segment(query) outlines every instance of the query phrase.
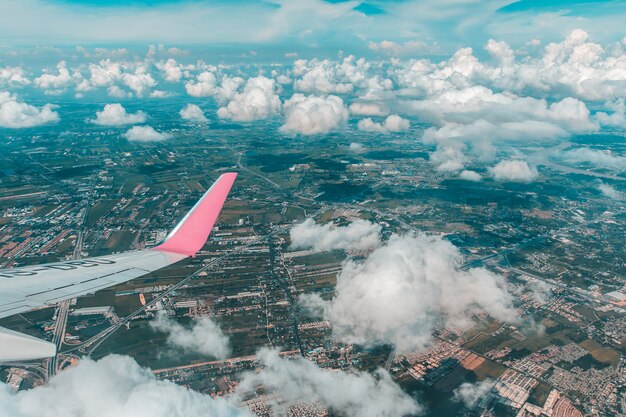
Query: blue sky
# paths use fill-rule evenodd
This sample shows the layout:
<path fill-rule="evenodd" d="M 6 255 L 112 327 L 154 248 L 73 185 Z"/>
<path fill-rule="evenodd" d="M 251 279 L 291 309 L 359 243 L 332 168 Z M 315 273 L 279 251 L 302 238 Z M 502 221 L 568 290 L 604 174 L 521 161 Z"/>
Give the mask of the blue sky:
<path fill-rule="evenodd" d="M 366 49 L 368 43 L 389 40 L 397 42 L 419 41 L 428 46 L 428 51 L 445 54 L 465 45 L 480 48 L 489 39 L 505 40 L 515 46 L 521 46 L 531 38 L 546 41 L 558 40 L 575 28 L 585 29 L 597 40 L 603 42 L 616 41 L 624 37 L 623 22 L 626 17 L 626 1 L 534 0 L 378 0 L 358 1 L 330 0 L 31 0 L 0 1 L 0 46 L 31 45 L 120 45 L 158 43 L 173 45 L 235 44 L 262 47 L 274 46 L 297 50 L 330 48 L 353 50 Z"/>

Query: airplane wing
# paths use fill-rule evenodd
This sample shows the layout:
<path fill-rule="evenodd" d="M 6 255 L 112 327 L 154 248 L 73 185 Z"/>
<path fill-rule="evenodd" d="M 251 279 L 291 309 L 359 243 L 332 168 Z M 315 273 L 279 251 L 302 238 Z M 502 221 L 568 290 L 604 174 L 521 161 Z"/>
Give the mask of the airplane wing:
<path fill-rule="evenodd" d="M 142 276 L 196 254 L 205 244 L 227 196 L 237 175 L 236 173 L 226 173 L 220 177 L 170 233 L 162 243 L 150 249 L 122 253 L 112 255 L 51 263 L 12 269 L 0 269 L 0 318 L 47 306 L 116 285 Z M 55 345 L 5 329 L 0 328 L 0 361 L 33 359 L 55 355 Z"/>

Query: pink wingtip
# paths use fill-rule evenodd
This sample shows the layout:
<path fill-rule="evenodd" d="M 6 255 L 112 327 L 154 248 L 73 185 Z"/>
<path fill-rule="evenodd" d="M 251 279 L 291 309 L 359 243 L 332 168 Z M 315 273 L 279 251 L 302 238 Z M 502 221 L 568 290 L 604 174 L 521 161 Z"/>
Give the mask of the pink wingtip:
<path fill-rule="evenodd" d="M 156 250 L 193 256 L 203 247 L 207 240 L 226 199 L 236 177 L 238 173 L 226 173 L 221 175 L 218 179 L 166 238 L 164 242 L 152 249 Z"/>

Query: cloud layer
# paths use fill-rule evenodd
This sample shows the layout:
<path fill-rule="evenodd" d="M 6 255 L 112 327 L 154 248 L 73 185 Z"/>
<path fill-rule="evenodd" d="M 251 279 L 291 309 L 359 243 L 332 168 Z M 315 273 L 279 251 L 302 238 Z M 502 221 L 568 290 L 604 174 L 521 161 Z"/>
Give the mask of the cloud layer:
<path fill-rule="evenodd" d="M 507 290 L 505 280 L 500 276 L 482 268 L 461 269 L 463 258 L 455 246 L 440 237 L 422 234 L 401 236 L 393 235 L 388 242 L 374 251 L 363 261 L 347 261 L 337 279 L 335 297 L 328 302 L 323 302 L 317 297 L 306 297 L 309 305 L 318 303 L 324 310 L 324 317 L 332 322 L 334 335 L 343 341 L 365 345 L 392 344 L 400 351 L 411 351 L 423 349 L 431 342 L 433 331 L 444 326 L 463 329 L 470 325 L 472 312 L 483 311 L 500 320 L 509 320 L 515 317 L 513 298 Z"/>
<path fill-rule="evenodd" d="M 515 159 L 505 160 L 501 161 L 489 169 L 494 178 L 498 181 L 520 182 L 525 183 L 529 183 L 535 180 L 539 176 L 537 169 L 529 165 L 526 161 Z"/>
<path fill-rule="evenodd" d="M 281 109 L 281 102 L 275 91 L 275 81 L 262 76 L 248 79 L 242 92 L 234 94 L 233 98 L 226 106 L 218 109 L 218 117 L 244 122 L 264 119 L 278 114 Z"/>
<path fill-rule="evenodd" d="M 277 393 L 290 402 L 313 402 L 318 401 L 338 414 L 353 417 L 399 417 L 413 415 L 423 409 L 396 385 L 386 371 L 380 370 L 373 374 L 322 369 L 314 363 L 302 358 L 293 359 L 283 358 L 275 350 L 263 349 L 257 355 L 262 368 L 257 372 L 244 374 L 234 395 L 214 398 L 188 389 L 166 380 L 158 380 L 149 369 L 140 367 L 131 357 L 112 355 L 97 361 L 83 359 L 75 366 L 65 370 L 51 379 L 46 385 L 15 393 L 6 385 L 0 382 L 0 417 L 136 417 L 140 416 L 167 417 L 213 416 L 220 417 L 254 417 L 253 413 L 241 405 L 241 401 L 257 394 L 257 386 L 262 385 L 265 390 Z"/>
<path fill-rule="evenodd" d="M 168 381 L 158 381 L 149 369 L 142 368 L 130 357 L 112 355 L 95 362 L 89 359 L 84 359 L 76 366 L 60 373 L 44 386 L 25 391 L 14 393 L 5 384 L 0 384 L 0 414 L 4 417 L 128 417 L 148 416 L 155 417 L 184 417 L 206 415 L 229 417 L 253 417 L 251 413 L 232 404 L 226 400 L 212 397 L 192 391 Z"/>
<path fill-rule="evenodd" d="M 294 249 L 313 249 L 321 251 L 326 251 L 339 249 L 353 251 L 361 251 L 370 250 L 376 248 L 380 242 L 381 226 L 364 220 L 357 220 L 346 226 L 333 226 L 331 223 L 323 225 L 318 224 L 312 219 L 307 219 L 302 223 L 295 226 L 290 230 L 291 247 Z"/>
<path fill-rule="evenodd" d="M 39 126 L 44 124 L 56 122 L 60 120 L 59 115 L 52 109 L 54 108 L 51 104 L 47 104 L 39 108 L 20 101 L 13 95 L 8 92 L 0 91 L 0 127 L 9 128 L 25 128 Z"/>
<path fill-rule="evenodd" d="M 125 138 L 131 141 L 144 142 L 152 142 L 165 140 L 171 138 L 171 134 L 159 132 L 150 126 L 134 126 L 125 133 L 123 135 Z"/>
<path fill-rule="evenodd" d="M 245 374 L 238 388 L 239 394 L 254 392 L 258 385 L 281 393 L 287 400 L 309 402 L 318 401 L 337 414 L 354 417 L 399 417 L 413 415 L 421 411 L 421 407 L 397 386 L 386 371 L 380 370 L 371 375 L 367 373 L 352 373 L 322 369 L 310 361 L 300 358 L 292 360 L 281 358 L 275 350 L 262 349 L 258 355 L 264 367 L 262 372 Z"/>
<path fill-rule="evenodd" d="M 282 132 L 289 133 L 298 133 L 306 135 L 319 134 L 341 129 L 346 127 L 348 118 L 348 111 L 342 99 L 336 96 L 331 95 L 327 97 L 311 96 L 305 96 L 301 94 L 294 94 L 291 98 L 284 103 L 285 121 L 281 129 Z"/>
<path fill-rule="evenodd" d="M 204 113 L 200 107 L 194 104 L 187 104 L 186 108 L 181 109 L 179 113 L 182 119 L 195 122 L 204 123 L 208 121 L 208 120 Z"/>
<path fill-rule="evenodd" d="M 113 104 L 106 104 L 103 110 L 96 113 L 96 118 L 93 122 L 96 124 L 106 126 L 118 126 L 130 124 L 144 123 L 146 119 L 146 114 L 141 111 L 137 111 L 136 113 L 132 114 L 127 113 L 124 107 L 118 103 Z"/>
<path fill-rule="evenodd" d="M 167 333 L 167 343 L 175 349 L 180 349 L 185 352 L 198 353 L 219 359 L 225 359 L 230 355 L 231 351 L 229 339 L 222 331 L 218 324 L 214 322 L 211 318 L 204 316 L 194 320 L 191 327 L 185 327 L 162 313 L 157 315 L 155 319 L 150 324 L 153 329 L 163 333 Z"/>

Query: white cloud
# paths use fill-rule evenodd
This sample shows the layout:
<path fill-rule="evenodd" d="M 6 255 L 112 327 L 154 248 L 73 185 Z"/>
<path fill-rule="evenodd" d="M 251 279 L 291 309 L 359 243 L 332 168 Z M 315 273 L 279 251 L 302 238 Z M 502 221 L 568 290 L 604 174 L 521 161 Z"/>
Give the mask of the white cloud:
<path fill-rule="evenodd" d="M 134 126 L 127 131 L 122 136 L 131 141 L 148 142 L 156 141 L 160 141 L 168 139 L 172 137 L 172 135 L 168 133 L 162 133 L 155 130 L 149 126 Z"/>
<path fill-rule="evenodd" d="M 73 83 L 74 79 L 68 70 L 67 65 L 65 61 L 60 61 L 57 65 L 58 74 L 53 74 L 45 73 L 38 77 L 34 80 L 34 84 L 39 88 L 46 90 L 61 90 L 67 87 Z"/>
<path fill-rule="evenodd" d="M 127 113 L 124 107 L 118 103 L 105 105 L 103 110 L 96 113 L 96 118 L 93 123 L 106 126 L 119 126 L 129 124 L 143 123 L 146 119 L 146 114 L 141 111 L 137 111 L 136 113 L 132 114 Z"/>
<path fill-rule="evenodd" d="M 140 66 L 136 68 L 134 73 L 123 73 L 122 78 L 123 82 L 133 91 L 134 91 L 137 97 L 142 97 L 147 94 L 148 91 L 157 84 L 156 82 L 143 66 Z"/>
<path fill-rule="evenodd" d="M 624 193 L 617 190 L 617 189 L 610 185 L 602 182 L 600 182 L 597 187 L 597 188 L 601 193 L 603 195 L 608 198 L 616 200 L 620 200 L 624 198 Z"/>
<path fill-rule="evenodd" d="M 7 67 L 0 68 L 0 83 L 4 84 L 22 86 L 30 84 L 30 80 L 26 76 L 25 72 L 22 68 L 18 66 L 12 67 Z"/>
<path fill-rule="evenodd" d="M 536 168 L 528 165 L 526 161 L 515 159 L 510 160 L 505 160 L 501 161 L 489 169 L 494 178 L 499 181 L 504 181 L 528 183 L 534 181 L 539 175 Z"/>
<path fill-rule="evenodd" d="M 463 257 L 455 246 L 441 237 L 422 234 L 403 236 L 393 235 L 387 243 L 374 251 L 363 261 L 347 261 L 337 279 L 335 297 L 322 305 L 324 309 L 324 317 L 332 322 L 334 335 L 345 342 L 372 345 L 390 343 L 403 352 L 423 349 L 431 343 L 434 330 L 444 326 L 451 328 L 464 329 L 471 325 L 470 314 L 477 311 L 483 311 L 500 320 L 512 320 L 516 315 L 512 302 L 513 298 L 506 289 L 506 283 L 503 277 L 482 268 L 462 270 Z"/>
<path fill-rule="evenodd" d="M 472 383 L 464 383 L 454 390 L 454 398 L 455 400 L 463 403 L 466 407 L 471 408 L 478 403 L 478 401 L 486 397 L 486 395 L 494 388 L 494 381 L 489 379 Z"/>
<path fill-rule="evenodd" d="M 465 150 L 465 145 L 462 143 L 452 141 L 438 145 L 436 151 L 430 154 L 429 161 L 437 166 L 437 171 L 448 172 L 455 172 L 461 170 L 464 166 L 468 159 Z"/>
<path fill-rule="evenodd" d="M 373 102 L 368 102 L 358 101 L 351 104 L 349 108 L 350 112 L 355 115 L 370 116 L 386 116 L 389 112 L 385 105 L 381 103 Z"/>
<path fill-rule="evenodd" d="M 9 128 L 23 128 L 32 127 L 55 122 L 60 120 L 59 115 L 53 110 L 54 106 L 49 103 L 39 108 L 19 101 L 16 97 L 8 92 L 4 92 L 0 91 L 0 127 Z"/>
<path fill-rule="evenodd" d="M 291 247 L 295 249 L 308 249 L 312 248 L 316 250 L 325 251 L 340 249 L 350 251 L 361 251 L 370 250 L 376 248 L 380 242 L 381 226 L 365 220 L 357 220 L 346 226 L 335 226 L 331 224 L 320 225 L 315 223 L 314 219 L 309 218 L 302 223 L 295 226 L 290 230 Z"/>
<path fill-rule="evenodd" d="M 566 162 L 575 164 L 582 163 L 587 163 L 599 168 L 603 168 L 618 171 L 622 171 L 626 170 L 626 156 L 617 155 L 609 150 L 604 150 L 585 148 L 577 148 L 563 152 L 561 156 Z"/>
<path fill-rule="evenodd" d="M 584 103 L 574 98 L 569 98 L 550 104 L 546 100 L 529 97 L 521 97 L 508 93 L 495 93 L 489 89 L 481 86 L 475 86 L 457 90 L 449 90 L 420 101 L 406 102 L 408 108 L 415 114 L 425 120 L 438 124 L 441 128 L 431 128 L 425 133 L 425 137 L 436 140 L 454 138 L 469 140 L 482 138 L 487 135 L 492 136 L 494 140 L 526 140 L 565 136 L 571 133 L 582 133 L 597 130 L 598 126 L 591 120 L 589 111 Z"/>
<path fill-rule="evenodd" d="M 349 145 L 348 149 L 353 152 L 357 153 L 361 153 L 365 151 L 366 149 L 366 147 L 360 143 L 354 142 Z"/>
<path fill-rule="evenodd" d="M 478 173 L 474 171 L 468 170 L 464 170 L 459 174 L 459 178 L 468 181 L 478 182 L 482 180 L 482 176 Z"/>
<path fill-rule="evenodd" d="M 314 363 L 302 358 L 290 359 L 282 358 L 276 350 L 262 349 L 257 356 L 262 367 L 259 371 L 244 374 L 235 394 L 227 397 L 217 398 L 190 390 L 167 380 L 160 380 L 147 368 L 142 368 L 129 356 L 110 355 L 98 361 L 82 358 L 77 365 L 64 370 L 55 376 L 45 385 L 14 393 L 6 384 L 0 383 L 0 415 L 9 417 L 137 417 L 141 416 L 162 417 L 214 416 L 219 417 L 254 417 L 253 413 L 241 405 L 241 400 L 256 396 L 259 384 L 271 392 L 275 392 L 290 402 L 318 402 L 337 413 L 347 416 L 372 417 L 400 417 L 419 413 L 423 408 L 397 386 L 386 371 L 378 370 L 373 374 L 322 369 Z"/>
<path fill-rule="evenodd" d="M 320 60 L 314 59 L 309 61 L 305 60 L 299 60 L 295 61 L 293 71 L 295 76 L 301 76 L 301 78 L 295 80 L 293 84 L 295 90 L 309 93 L 338 94 L 345 94 L 351 92 L 354 87 L 351 81 L 360 81 L 365 78 L 364 60 L 360 60 L 357 67 L 353 66 L 353 61 L 345 61 L 346 68 L 329 60 Z M 343 70 L 348 69 L 348 74 Z"/>
<path fill-rule="evenodd" d="M 394 71 L 401 86 L 415 88 L 428 94 L 467 87 L 480 84 L 488 88 L 508 91 L 520 94 L 530 94 L 540 97 L 562 98 L 570 96 L 578 99 L 594 101 L 605 101 L 623 97 L 626 93 L 626 53 L 621 49 L 609 53 L 599 44 L 588 42 L 588 34 L 581 30 L 574 30 L 562 42 L 547 44 L 540 57 L 526 56 L 516 61 L 511 47 L 504 42 L 489 41 L 486 48 L 495 61 L 496 67 L 481 62 L 474 56 L 471 48 L 460 48 L 449 60 L 437 63 L 426 60 L 411 60 Z"/>
<path fill-rule="evenodd" d="M 380 123 L 375 122 L 370 118 L 359 120 L 357 124 L 358 129 L 362 131 L 373 132 L 384 133 L 388 133 L 387 129 Z"/>
<path fill-rule="evenodd" d="M 111 86 L 122 77 L 122 69 L 120 64 L 109 59 L 105 59 L 96 64 L 93 63 L 89 64 L 90 82 L 94 87 L 107 87 Z"/>
<path fill-rule="evenodd" d="M 165 98 L 172 97 L 174 94 L 172 92 L 161 90 L 154 90 L 150 92 L 149 97 L 152 98 Z"/>
<path fill-rule="evenodd" d="M 379 123 L 375 122 L 370 118 L 363 119 L 359 121 L 357 125 L 359 130 L 364 131 L 384 133 L 397 132 L 405 131 L 409 129 L 410 125 L 409 121 L 399 116 L 394 114 L 389 116 L 385 119 L 383 123 Z"/>
<path fill-rule="evenodd" d="M 605 103 L 604 107 L 612 111 L 613 112 L 609 114 L 604 112 L 598 112 L 596 115 L 597 120 L 601 125 L 606 126 L 617 128 L 626 128 L 626 103 L 623 98 L 614 101 Z"/>
<path fill-rule="evenodd" d="M 225 359 L 230 355 L 231 351 L 229 338 L 222 331 L 218 324 L 208 317 L 204 316 L 193 320 L 192 326 L 188 328 L 171 319 L 164 313 L 160 313 L 156 317 L 150 324 L 153 329 L 160 332 L 167 333 L 167 343 L 171 346 L 175 348 L 181 349 L 185 352 L 189 352 L 198 353 L 219 359 Z"/>
<path fill-rule="evenodd" d="M 110 97 L 115 98 L 130 98 L 132 95 L 132 93 L 124 91 L 116 85 L 112 85 L 107 89 L 107 93 Z"/>
<path fill-rule="evenodd" d="M 547 139 L 566 137 L 572 134 L 585 133 L 597 131 L 599 127 L 582 101 L 570 97 L 550 104 L 547 100 L 528 97 L 520 97 L 510 93 L 495 93 L 484 86 L 473 86 L 460 89 L 455 89 L 439 92 L 423 100 L 405 102 L 408 111 L 425 121 L 431 122 L 436 126 L 425 129 L 422 139 L 426 144 L 438 144 L 438 152 L 450 152 L 448 148 L 452 147 L 456 153 L 461 148 L 465 154 L 462 158 L 466 161 L 474 157 L 487 161 L 494 158 L 497 146 L 502 142 L 540 142 Z"/>
<path fill-rule="evenodd" d="M 219 109 L 217 113 L 220 118 L 231 119 L 237 121 L 251 121 L 265 119 L 280 113 L 281 106 L 281 102 L 278 96 L 275 92 L 276 86 L 275 81 L 262 76 L 248 79 L 242 92 L 236 93 L 228 105 Z"/>
<path fill-rule="evenodd" d="M 285 121 L 280 131 L 287 133 L 299 133 L 307 135 L 327 132 L 341 129 L 346 127 L 348 118 L 348 111 L 344 104 L 342 99 L 336 96 L 321 97 L 315 96 L 305 96 L 301 94 L 294 94 L 291 98 L 284 103 Z"/>
<path fill-rule="evenodd" d="M 164 62 L 162 61 L 156 64 L 156 67 L 163 72 L 163 77 L 166 81 L 173 82 L 178 82 L 182 79 L 184 75 L 183 68 L 175 59 L 171 58 Z"/>
<path fill-rule="evenodd" d="M 259 384 L 269 390 L 278 392 L 286 399 L 293 402 L 312 402 L 317 401 L 337 414 L 352 417 L 399 417 L 418 414 L 423 408 L 397 386 L 386 371 L 378 370 L 373 375 L 366 373 L 353 373 L 322 369 L 304 358 L 291 359 L 281 358 L 276 350 L 263 349 L 257 354 L 264 367 L 260 372 L 245 374 L 236 391 L 241 396 L 255 392 Z"/>
<path fill-rule="evenodd" d="M 131 357 L 112 355 L 95 362 L 89 359 L 82 359 L 77 366 L 65 370 L 50 380 L 46 385 L 15 393 L 5 384 L 0 384 L 0 415 L 10 417 L 137 417 L 141 416 L 162 417 L 184 417 L 206 415 L 225 417 L 253 417 L 252 413 L 226 400 L 195 392 L 167 380 L 159 381 L 149 369 L 140 367 Z"/>
<path fill-rule="evenodd" d="M 221 103 L 225 104 L 234 99 L 236 94 L 238 93 L 245 82 L 244 78 L 233 76 L 228 76 L 226 75 L 221 78 L 219 87 L 217 87 L 214 94 L 217 101 Z"/>
<path fill-rule="evenodd" d="M 283 85 L 287 85 L 292 83 L 292 81 L 287 75 L 283 74 L 277 74 L 275 79 L 277 83 Z"/>
<path fill-rule="evenodd" d="M 423 42 L 415 40 L 411 40 L 402 43 L 386 40 L 379 42 L 368 42 L 368 48 L 375 52 L 380 52 L 394 56 L 423 53 L 433 53 L 437 48 L 436 46 L 430 46 Z"/>
<path fill-rule="evenodd" d="M 187 104 L 186 108 L 181 109 L 179 113 L 182 119 L 190 121 L 199 122 L 204 123 L 208 121 L 201 108 L 194 104 Z"/>
<path fill-rule="evenodd" d="M 205 71 L 196 76 L 196 81 L 189 81 L 185 84 L 185 88 L 187 92 L 190 96 L 197 97 L 202 97 L 211 96 L 215 94 L 217 90 L 217 80 L 214 74 L 208 71 Z"/>

